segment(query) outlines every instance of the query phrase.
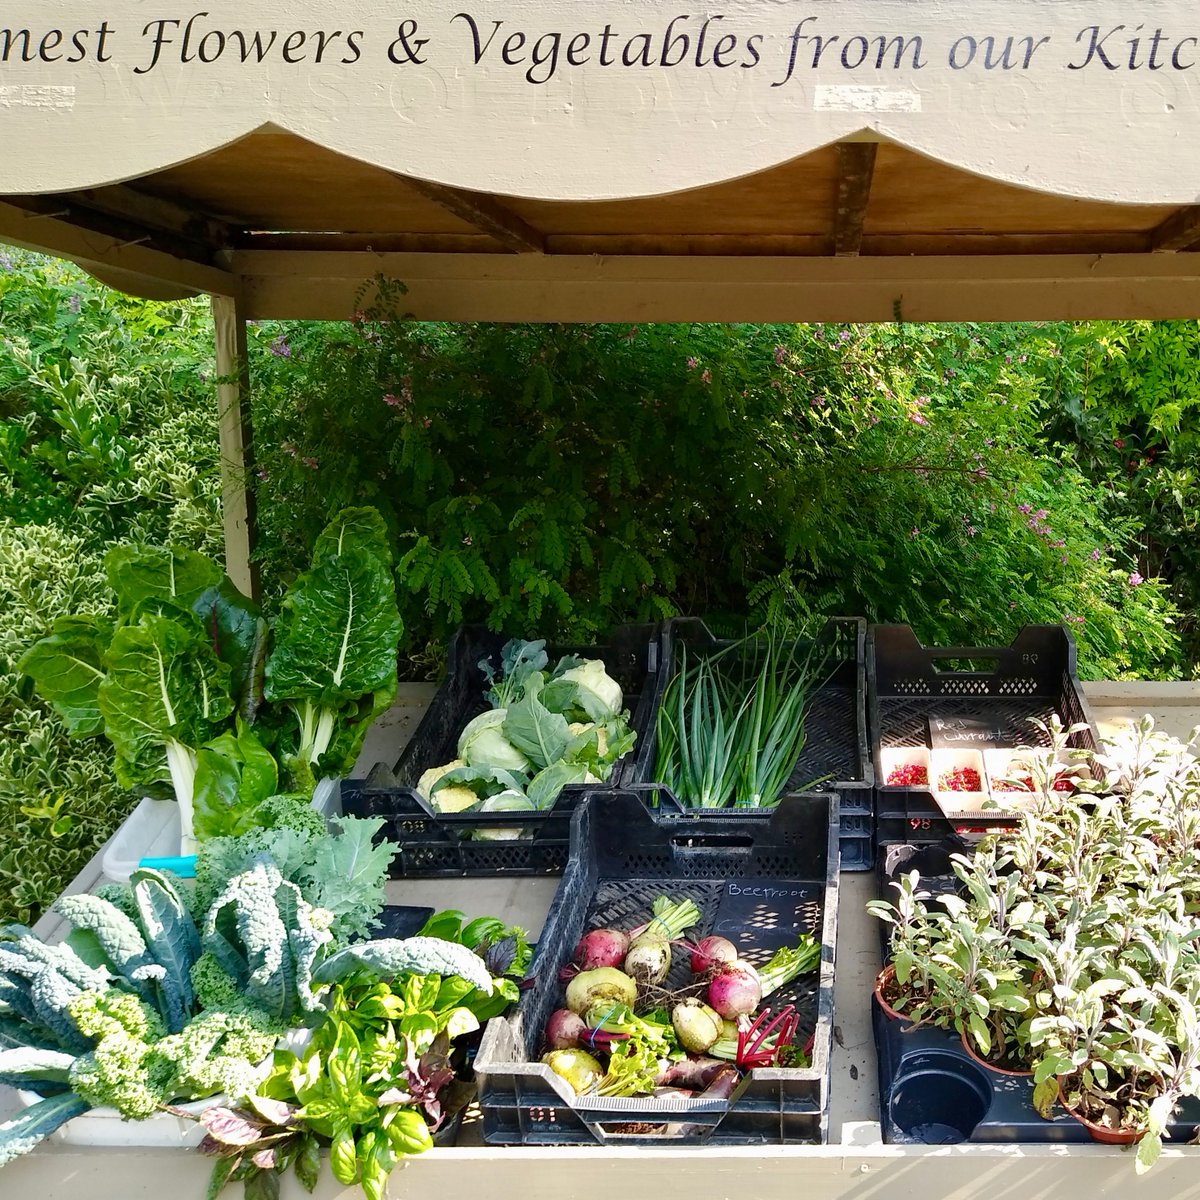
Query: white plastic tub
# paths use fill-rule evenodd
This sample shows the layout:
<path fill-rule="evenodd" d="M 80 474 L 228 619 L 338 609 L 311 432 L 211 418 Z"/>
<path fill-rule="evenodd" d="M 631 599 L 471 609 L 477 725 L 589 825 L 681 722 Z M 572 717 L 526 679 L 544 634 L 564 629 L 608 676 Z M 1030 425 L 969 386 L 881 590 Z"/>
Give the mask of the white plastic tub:
<path fill-rule="evenodd" d="M 128 881 L 143 858 L 178 857 L 180 849 L 181 828 L 177 801 L 144 798 L 120 827 L 103 852 L 102 871 L 108 881 L 123 883 Z M 311 804 L 328 820 L 341 814 L 340 779 L 326 777 L 317 784 Z"/>
<path fill-rule="evenodd" d="M 143 1120 L 124 1120 L 116 1109 L 97 1108 L 75 1117 L 51 1135 L 50 1140 L 71 1145 L 116 1147 L 189 1148 L 199 1145 L 206 1132 L 200 1121 L 163 1111 Z M 179 1104 L 176 1108 L 199 1117 L 207 1108 L 225 1102 L 223 1095 Z M 34 1093 L 22 1090 L 17 1093 L 26 1108 L 42 1099 Z"/>

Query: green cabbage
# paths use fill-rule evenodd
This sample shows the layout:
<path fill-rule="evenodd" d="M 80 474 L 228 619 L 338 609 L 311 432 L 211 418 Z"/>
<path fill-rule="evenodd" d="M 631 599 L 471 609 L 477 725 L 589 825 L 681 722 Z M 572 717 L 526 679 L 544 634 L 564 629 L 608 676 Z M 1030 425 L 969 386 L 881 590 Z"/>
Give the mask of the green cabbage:
<path fill-rule="evenodd" d="M 507 709 L 492 709 L 481 714 L 468 723 L 460 735 L 457 748 L 458 756 L 471 766 L 484 766 L 495 767 L 510 771 L 525 771 L 530 767 L 529 759 L 507 739 L 502 729 L 508 714 Z"/>

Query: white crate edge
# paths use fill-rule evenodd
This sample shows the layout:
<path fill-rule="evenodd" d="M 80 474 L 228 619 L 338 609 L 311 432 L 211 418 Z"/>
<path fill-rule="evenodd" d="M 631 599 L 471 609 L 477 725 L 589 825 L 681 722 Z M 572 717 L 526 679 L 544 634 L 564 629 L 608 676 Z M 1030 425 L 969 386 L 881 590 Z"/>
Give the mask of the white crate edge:
<path fill-rule="evenodd" d="M 173 857 L 179 854 L 180 822 L 177 801 L 143 798 L 114 835 L 103 852 L 101 866 L 104 878 L 110 882 L 127 883 L 141 860 L 147 857 Z M 318 782 L 313 794 L 312 805 L 327 821 L 341 814 L 340 778 L 326 777 Z"/>
<path fill-rule="evenodd" d="M 199 1145 L 206 1131 L 200 1122 L 164 1111 L 144 1120 L 125 1120 L 116 1109 L 102 1107 L 90 1110 L 72 1119 L 50 1136 L 52 1140 L 70 1145 L 111 1147 L 192 1148 Z M 198 1117 L 208 1108 L 226 1101 L 222 1095 L 197 1101 L 182 1103 L 175 1106 Z M 28 1108 L 42 1098 L 33 1092 L 18 1090 L 20 1101 Z"/>

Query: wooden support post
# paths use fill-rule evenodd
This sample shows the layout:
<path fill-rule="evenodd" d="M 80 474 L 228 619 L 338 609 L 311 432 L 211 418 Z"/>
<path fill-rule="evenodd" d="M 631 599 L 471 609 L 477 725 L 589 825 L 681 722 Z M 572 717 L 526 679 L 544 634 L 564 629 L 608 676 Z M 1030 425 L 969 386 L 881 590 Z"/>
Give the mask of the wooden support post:
<path fill-rule="evenodd" d="M 858 255 L 862 244 L 865 218 L 871 190 L 878 146 L 873 143 L 843 143 L 838 145 L 839 171 L 833 232 L 834 254 L 840 257 L 854 257 Z"/>
<path fill-rule="evenodd" d="M 261 594 L 257 566 L 250 561 L 257 535 L 255 501 L 250 481 L 253 459 L 252 429 L 249 417 L 246 324 L 243 305 L 238 298 L 215 296 L 211 300 L 215 332 L 220 454 L 226 569 L 231 580 L 242 592 L 257 600 Z"/>

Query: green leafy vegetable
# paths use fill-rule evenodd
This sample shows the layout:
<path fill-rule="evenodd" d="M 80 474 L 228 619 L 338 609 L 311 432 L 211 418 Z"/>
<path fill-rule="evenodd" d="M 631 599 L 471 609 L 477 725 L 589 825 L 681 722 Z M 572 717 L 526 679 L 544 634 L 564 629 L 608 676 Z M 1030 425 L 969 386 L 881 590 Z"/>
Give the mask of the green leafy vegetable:
<path fill-rule="evenodd" d="M 50 703 L 63 720 L 70 736 L 93 736 L 104 731 L 104 720 L 99 705 L 99 687 L 104 677 L 103 656 L 112 638 L 113 623 L 101 617 L 63 617 L 55 621 L 51 634 L 34 644 L 18 661 L 18 669 L 32 678 L 40 695 Z"/>
<path fill-rule="evenodd" d="M 197 761 L 193 823 L 196 836 L 201 839 L 239 834 L 262 824 L 258 816 L 258 808 L 278 790 L 278 769 L 274 758 L 238 715 L 235 733 L 226 732 L 209 742 L 197 752 Z"/>
<path fill-rule="evenodd" d="M 285 704 L 294 711 L 300 728 L 293 769 L 311 774 L 321 768 L 338 774 L 352 766 L 355 738 L 339 741 L 337 761 L 327 756 L 339 721 L 351 718 L 360 723 L 364 703 L 369 713 L 377 710 L 396 690 L 396 653 L 402 629 L 391 574 L 390 551 L 382 524 L 367 516 L 365 510 L 345 510 L 318 539 L 311 567 L 288 591 L 276 629 L 274 647 L 267 661 L 264 694 L 268 700 Z"/>
<path fill-rule="evenodd" d="M 137 624 L 118 629 L 105 656 L 106 677 L 99 686 L 99 702 L 107 734 L 117 752 L 117 778 L 125 786 L 133 787 L 155 781 L 171 781 L 178 801 L 185 845 L 191 840 L 196 748 L 208 742 L 233 709 L 228 689 L 229 669 L 215 657 L 195 626 L 158 616 L 146 616 Z"/>

